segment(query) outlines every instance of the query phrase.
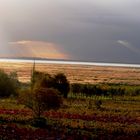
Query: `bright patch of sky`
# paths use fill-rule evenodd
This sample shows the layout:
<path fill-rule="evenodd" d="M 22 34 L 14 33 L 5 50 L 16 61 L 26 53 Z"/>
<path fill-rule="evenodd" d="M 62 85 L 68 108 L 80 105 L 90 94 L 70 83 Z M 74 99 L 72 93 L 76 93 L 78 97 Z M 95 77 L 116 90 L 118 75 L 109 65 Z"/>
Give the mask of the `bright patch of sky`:
<path fill-rule="evenodd" d="M 90 61 L 99 62 L 106 62 L 139 63 L 140 57 L 140 42 L 139 38 L 140 34 L 140 27 L 139 29 L 140 21 L 140 0 L 73 0 L 28 0 L 0 0 L 0 56 L 18 56 L 17 50 L 19 50 L 19 54 L 23 48 L 24 52 L 29 52 L 29 47 L 28 49 L 23 45 L 15 44 L 15 46 L 10 44 L 9 42 L 29 41 L 35 43 L 37 43 L 38 47 L 31 46 L 30 49 L 32 49 L 33 54 L 27 53 L 27 54 L 32 56 L 37 53 L 37 49 L 41 54 L 35 57 L 44 57 L 44 47 L 41 47 L 40 44 L 42 42 L 46 44 L 49 43 L 55 44 L 55 52 L 49 53 L 56 58 L 60 59 L 60 53 L 62 58 L 67 59 Z M 14 49 L 18 47 L 19 45 L 19 49 L 15 50 Z M 46 53 L 46 57 L 50 54 Z"/>

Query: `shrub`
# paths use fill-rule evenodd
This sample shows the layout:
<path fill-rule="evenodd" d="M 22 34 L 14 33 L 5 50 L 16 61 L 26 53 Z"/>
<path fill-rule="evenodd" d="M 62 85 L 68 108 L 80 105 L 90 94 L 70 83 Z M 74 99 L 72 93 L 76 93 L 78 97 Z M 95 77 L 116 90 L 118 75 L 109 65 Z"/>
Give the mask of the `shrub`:
<path fill-rule="evenodd" d="M 140 94 L 140 89 L 138 88 L 134 90 L 132 96 L 139 96 Z"/>
<path fill-rule="evenodd" d="M 9 97 L 11 95 L 16 95 L 17 93 L 18 81 L 16 77 L 11 73 L 9 75 L 7 74 L 2 70 L 0 70 L 0 97 Z"/>
<path fill-rule="evenodd" d="M 31 80 L 32 78 L 31 83 L 32 88 L 37 85 L 45 88 L 49 88 L 53 87 L 54 81 L 53 77 L 50 75 L 50 74 L 37 71 L 34 71 L 34 75 L 33 73 Z"/>
<path fill-rule="evenodd" d="M 96 109 L 101 109 L 102 101 L 101 100 L 97 100 L 96 99 L 95 104 Z"/>
<path fill-rule="evenodd" d="M 40 86 L 46 88 L 53 88 L 57 89 L 64 98 L 67 98 L 68 93 L 70 89 L 70 85 L 69 82 L 66 77 L 63 73 L 59 73 L 55 75 L 54 76 L 54 77 L 49 74 L 41 72 L 35 71 L 34 70 L 34 75 L 33 73 L 31 80 L 32 78 L 31 83 L 31 87 L 34 88 L 34 86 L 37 86 L 35 85 Z"/>
<path fill-rule="evenodd" d="M 60 96 L 59 98 L 59 93 L 56 89 L 50 88 L 45 88 L 39 87 L 41 88 L 37 88 L 34 90 L 33 97 L 35 103 L 34 108 L 35 106 L 34 111 L 36 116 L 37 115 L 39 118 L 41 114 L 46 110 L 54 109 L 58 109 L 60 106 L 62 102 Z"/>
<path fill-rule="evenodd" d="M 70 86 L 69 82 L 66 77 L 63 73 L 59 73 L 55 75 L 54 78 L 54 88 L 55 88 L 62 94 L 64 98 L 67 98 L 70 88 Z"/>
<path fill-rule="evenodd" d="M 31 91 L 31 89 L 22 89 L 24 90 L 20 90 L 19 93 L 18 102 L 19 104 L 23 104 L 27 107 L 31 109 L 33 108 L 33 95 Z"/>
<path fill-rule="evenodd" d="M 82 92 L 81 88 L 82 90 L 81 86 L 82 88 L 81 84 L 77 83 L 73 83 L 72 85 L 71 83 L 71 91 L 72 93 L 76 93 L 77 94 L 82 93 Z"/>
<path fill-rule="evenodd" d="M 24 104 L 26 106 L 32 110 L 34 115 L 34 118 L 40 118 L 44 111 L 52 109 L 57 109 L 61 106 L 62 102 L 62 100 L 60 96 L 59 97 L 59 93 L 56 89 L 50 88 L 36 87 L 32 90 L 26 90 L 25 92 L 21 93 L 20 97 L 19 98 L 20 103 Z"/>

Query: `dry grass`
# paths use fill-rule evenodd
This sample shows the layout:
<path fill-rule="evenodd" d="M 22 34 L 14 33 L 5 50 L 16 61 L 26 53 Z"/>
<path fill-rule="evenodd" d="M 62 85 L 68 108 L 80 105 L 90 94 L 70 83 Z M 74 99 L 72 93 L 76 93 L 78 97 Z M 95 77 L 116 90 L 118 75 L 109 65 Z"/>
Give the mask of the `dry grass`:
<path fill-rule="evenodd" d="M 83 83 L 117 83 L 124 84 L 139 85 L 140 83 L 140 69 L 138 68 L 133 68 L 115 67 L 111 67 L 95 66 L 79 65 L 61 64 L 36 64 L 36 70 L 44 72 L 49 72 L 47 73 L 54 74 L 60 72 L 61 72 L 65 73 L 71 83 L 76 83 L 74 82 Z M 30 77 L 32 66 L 34 64 L 21 62 L 20 63 L 4 62 L 0 62 L 0 68 L 4 69 L 6 72 L 17 71 L 18 77 L 19 75 L 19 80 L 23 82 L 27 82 L 30 81 Z"/>

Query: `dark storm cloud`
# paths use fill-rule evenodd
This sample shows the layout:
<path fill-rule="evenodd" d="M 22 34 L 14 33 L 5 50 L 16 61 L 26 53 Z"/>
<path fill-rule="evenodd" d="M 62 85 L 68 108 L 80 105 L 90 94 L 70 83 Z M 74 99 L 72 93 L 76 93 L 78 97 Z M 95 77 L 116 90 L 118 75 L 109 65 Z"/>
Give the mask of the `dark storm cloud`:
<path fill-rule="evenodd" d="M 52 0 L 29 0 L 31 1 L 15 0 L 12 1 L 8 0 L 0 0 L 0 7 L 1 11 L 0 14 L 1 18 L 0 21 L 1 23 L 0 28 L 2 28 L 8 43 L 9 42 L 12 42 L 24 40 L 39 41 L 48 42 L 52 42 L 59 45 L 64 52 L 69 55 L 71 59 L 75 59 L 87 61 L 110 62 L 135 63 L 139 63 L 140 58 L 140 54 L 124 46 L 124 44 L 117 42 L 125 41 L 131 44 L 131 47 L 139 51 L 140 40 L 139 42 L 140 30 L 139 26 L 140 24 L 140 0 L 76 0 L 78 1 L 70 0 L 58 0 L 60 1 Z"/>

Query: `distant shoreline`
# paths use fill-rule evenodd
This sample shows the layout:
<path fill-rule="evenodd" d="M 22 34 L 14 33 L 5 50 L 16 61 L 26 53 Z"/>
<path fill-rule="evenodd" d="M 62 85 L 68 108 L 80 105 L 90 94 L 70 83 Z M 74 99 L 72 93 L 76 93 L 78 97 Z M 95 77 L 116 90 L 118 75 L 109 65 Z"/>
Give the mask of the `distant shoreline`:
<path fill-rule="evenodd" d="M 131 64 L 115 63 L 106 63 L 90 62 L 75 61 L 65 60 L 57 60 L 41 59 L 35 59 L 35 62 L 38 63 L 43 63 L 48 64 L 46 63 L 51 64 L 67 64 L 78 65 L 82 65 L 97 66 L 109 66 L 113 67 L 111 66 L 116 67 L 125 67 L 136 68 L 140 68 L 140 64 Z M 19 63 L 17 62 L 21 63 L 19 62 L 33 63 L 34 61 L 34 59 L 30 59 L 29 57 L 29 59 L 19 58 L 20 59 L 16 58 L 0 58 L 0 62 L 15 62 Z"/>

